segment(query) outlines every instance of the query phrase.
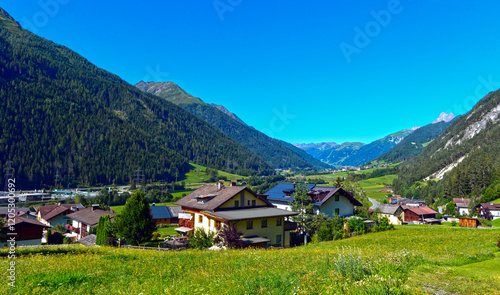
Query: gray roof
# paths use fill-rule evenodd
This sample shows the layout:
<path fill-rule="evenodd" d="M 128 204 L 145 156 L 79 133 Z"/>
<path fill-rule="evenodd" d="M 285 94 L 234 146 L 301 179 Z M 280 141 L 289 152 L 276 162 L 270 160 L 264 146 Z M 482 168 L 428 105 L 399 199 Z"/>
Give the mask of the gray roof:
<path fill-rule="evenodd" d="M 399 207 L 400 209 L 400 206 L 398 205 L 382 204 L 379 204 L 378 208 L 380 209 L 381 213 L 388 214 L 392 214 L 393 216 L 396 212 Z"/>
<path fill-rule="evenodd" d="M 92 234 L 78 240 L 77 242 L 83 245 L 87 246 L 91 246 L 95 244 L 96 242 L 96 235 L 94 234 Z"/>
<path fill-rule="evenodd" d="M 172 217 L 169 210 L 167 206 L 159 206 L 153 205 L 155 206 L 150 206 L 151 214 L 154 220 L 155 219 L 169 219 Z"/>
<path fill-rule="evenodd" d="M 240 209 L 236 210 L 212 211 L 204 211 L 202 212 L 213 216 L 218 217 L 227 221 L 232 221 L 254 219 L 267 218 L 278 217 L 282 217 L 298 215 L 298 213 L 271 207 L 265 207 L 263 208 Z"/>
<path fill-rule="evenodd" d="M 245 237 L 241 238 L 242 242 L 247 245 L 253 244 L 262 243 L 270 242 L 270 239 L 265 238 L 258 236 L 248 236 L 250 237 Z"/>
<path fill-rule="evenodd" d="M 15 211 L 19 216 L 19 212 L 24 212 L 29 213 L 30 211 L 30 209 L 26 207 L 17 207 L 16 206 Z M 8 215 L 8 211 L 10 209 L 7 207 L 0 207 L 0 215 Z"/>
<path fill-rule="evenodd" d="M 236 195 L 245 190 L 251 193 L 265 202 L 270 206 L 274 206 L 261 195 L 255 193 L 247 187 L 241 186 L 228 186 L 218 189 L 218 185 L 204 185 L 176 202 L 174 203 L 177 205 L 202 210 L 215 210 Z M 204 198 L 204 203 L 198 203 L 198 198 Z"/>
<path fill-rule="evenodd" d="M 285 183 L 280 183 L 265 193 L 267 196 L 268 194 L 268 200 L 284 202 L 288 203 L 293 201 L 293 197 L 291 196 L 289 197 L 285 196 L 284 190 L 285 191 L 293 192 L 295 191 L 294 184 L 292 183 L 287 183 L 283 182 Z M 315 187 L 315 184 L 307 184 L 308 191 Z"/>
<path fill-rule="evenodd" d="M 182 210 L 182 207 L 178 206 L 168 206 L 168 210 L 169 210 L 172 217 L 173 218 L 178 218 L 180 212 L 181 214 Z"/>

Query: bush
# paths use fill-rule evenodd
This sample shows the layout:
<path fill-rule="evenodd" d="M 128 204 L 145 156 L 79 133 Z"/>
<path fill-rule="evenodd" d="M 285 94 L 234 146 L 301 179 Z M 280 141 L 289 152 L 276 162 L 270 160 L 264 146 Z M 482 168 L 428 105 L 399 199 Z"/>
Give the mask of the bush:
<path fill-rule="evenodd" d="M 215 233 L 211 231 L 207 231 L 203 228 L 196 228 L 194 232 L 193 237 L 190 239 L 189 244 L 191 248 L 193 248 L 201 250 L 210 248 L 213 244 L 213 242 L 215 237 Z"/>
<path fill-rule="evenodd" d="M 492 225 L 491 221 L 483 218 L 478 218 L 479 221 L 482 226 L 484 226 L 491 227 Z"/>
<path fill-rule="evenodd" d="M 72 239 L 69 237 L 64 237 L 63 242 L 63 244 L 71 244 L 72 243 Z"/>
<path fill-rule="evenodd" d="M 111 237 L 107 237 L 109 238 L 106 238 L 104 242 L 104 246 L 108 246 L 115 247 L 117 246 L 117 242 L 115 238 Z"/>
<path fill-rule="evenodd" d="M 451 224 L 451 226 L 457 226 L 457 222 L 456 221 L 452 221 Z"/>
<path fill-rule="evenodd" d="M 63 244 L 63 235 L 60 233 L 56 231 L 49 229 L 47 232 L 47 244 L 53 244 L 51 245 L 58 244 Z"/>
<path fill-rule="evenodd" d="M 153 232 L 152 239 L 153 240 L 159 240 L 157 239 L 161 238 L 161 234 L 159 232 L 155 232 L 154 234 Z"/>

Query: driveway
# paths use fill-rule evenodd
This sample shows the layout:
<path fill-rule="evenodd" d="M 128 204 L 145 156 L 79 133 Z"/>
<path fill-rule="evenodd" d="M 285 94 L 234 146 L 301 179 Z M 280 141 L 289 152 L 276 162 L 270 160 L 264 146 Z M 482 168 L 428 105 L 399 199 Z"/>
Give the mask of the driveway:
<path fill-rule="evenodd" d="M 373 204 L 371 208 L 370 206 L 370 209 L 375 209 L 377 208 L 379 204 L 376 200 L 369 198 L 368 198 L 372 203 Z"/>

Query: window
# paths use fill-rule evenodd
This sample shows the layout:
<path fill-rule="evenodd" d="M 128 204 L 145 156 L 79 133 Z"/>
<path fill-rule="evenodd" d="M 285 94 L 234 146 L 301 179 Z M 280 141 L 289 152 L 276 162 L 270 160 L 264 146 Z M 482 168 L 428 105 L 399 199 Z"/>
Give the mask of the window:
<path fill-rule="evenodd" d="M 247 221 L 247 225 L 246 229 L 253 229 L 253 221 L 249 220 L 251 221 Z"/>
<path fill-rule="evenodd" d="M 336 208 L 335 211 L 335 215 L 340 216 L 340 212 L 339 208 Z"/>
<path fill-rule="evenodd" d="M 220 228 L 221 224 L 221 223 L 222 222 L 218 221 L 213 222 L 216 224 L 214 224 L 215 228 Z"/>
<path fill-rule="evenodd" d="M 262 228 L 266 228 L 267 226 L 267 219 L 262 219 L 261 222 L 261 226 Z"/>
<path fill-rule="evenodd" d="M 282 242 L 282 236 L 281 235 L 277 235 L 276 238 L 276 244 L 281 244 Z"/>
<path fill-rule="evenodd" d="M 252 200 L 252 206 L 255 207 L 256 205 L 256 201 L 254 200 Z"/>
<path fill-rule="evenodd" d="M 204 216 L 200 215 L 198 217 L 198 222 L 201 223 L 203 222 L 203 217 Z"/>
<path fill-rule="evenodd" d="M 276 226 L 281 226 L 282 224 L 282 218 L 277 218 L 276 222 Z"/>
<path fill-rule="evenodd" d="M 235 201 L 234 206 L 235 207 L 239 207 L 239 201 Z"/>
<path fill-rule="evenodd" d="M 248 200 L 247 203 L 248 206 L 250 206 L 250 200 Z"/>
<path fill-rule="evenodd" d="M 339 200 L 339 194 L 337 194 L 339 193 L 335 194 L 335 201 L 338 202 Z"/>

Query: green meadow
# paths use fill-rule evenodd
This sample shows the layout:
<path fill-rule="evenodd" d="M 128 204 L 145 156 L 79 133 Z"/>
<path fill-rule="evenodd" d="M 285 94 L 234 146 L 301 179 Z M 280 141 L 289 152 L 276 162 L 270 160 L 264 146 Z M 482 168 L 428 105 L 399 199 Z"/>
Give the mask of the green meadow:
<path fill-rule="evenodd" d="M 16 289 L 10 289 L 5 281 L 0 287 L 0 293 L 25 294 L 496 294 L 500 288 L 500 252 L 496 244 L 500 236 L 500 229 L 471 229 L 440 226 L 418 226 L 399 226 L 395 230 L 358 236 L 348 239 L 321 243 L 287 249 L 257 249 L 210 251 L 206 250 L 165 251 L 76 246 L 72 247 L 18 248 L 16 262 Z M 7 250 L 0 250 L 0 268 L 5 270 L 8 265 Z"/>
<path fill-rule="evenodd" d="M 205 173 L 207 167 L 191 163 L 190 164 L 191 168 L 189 172 L 185 174 L 185 176 L 184 177 L 179 179 L 179 181 L 183 181 L 187 184 L 189 184 L 196 183 L 196 184 L 204 182 L 211 178 L 210 177 L 210 176 Z M 219 176 L 223 176 L 227 178 L 227 180 L 241 180 L 246 179 L 246 177 L 239 175 L 237 175 L 218 170 L 218 174 Z"/>

